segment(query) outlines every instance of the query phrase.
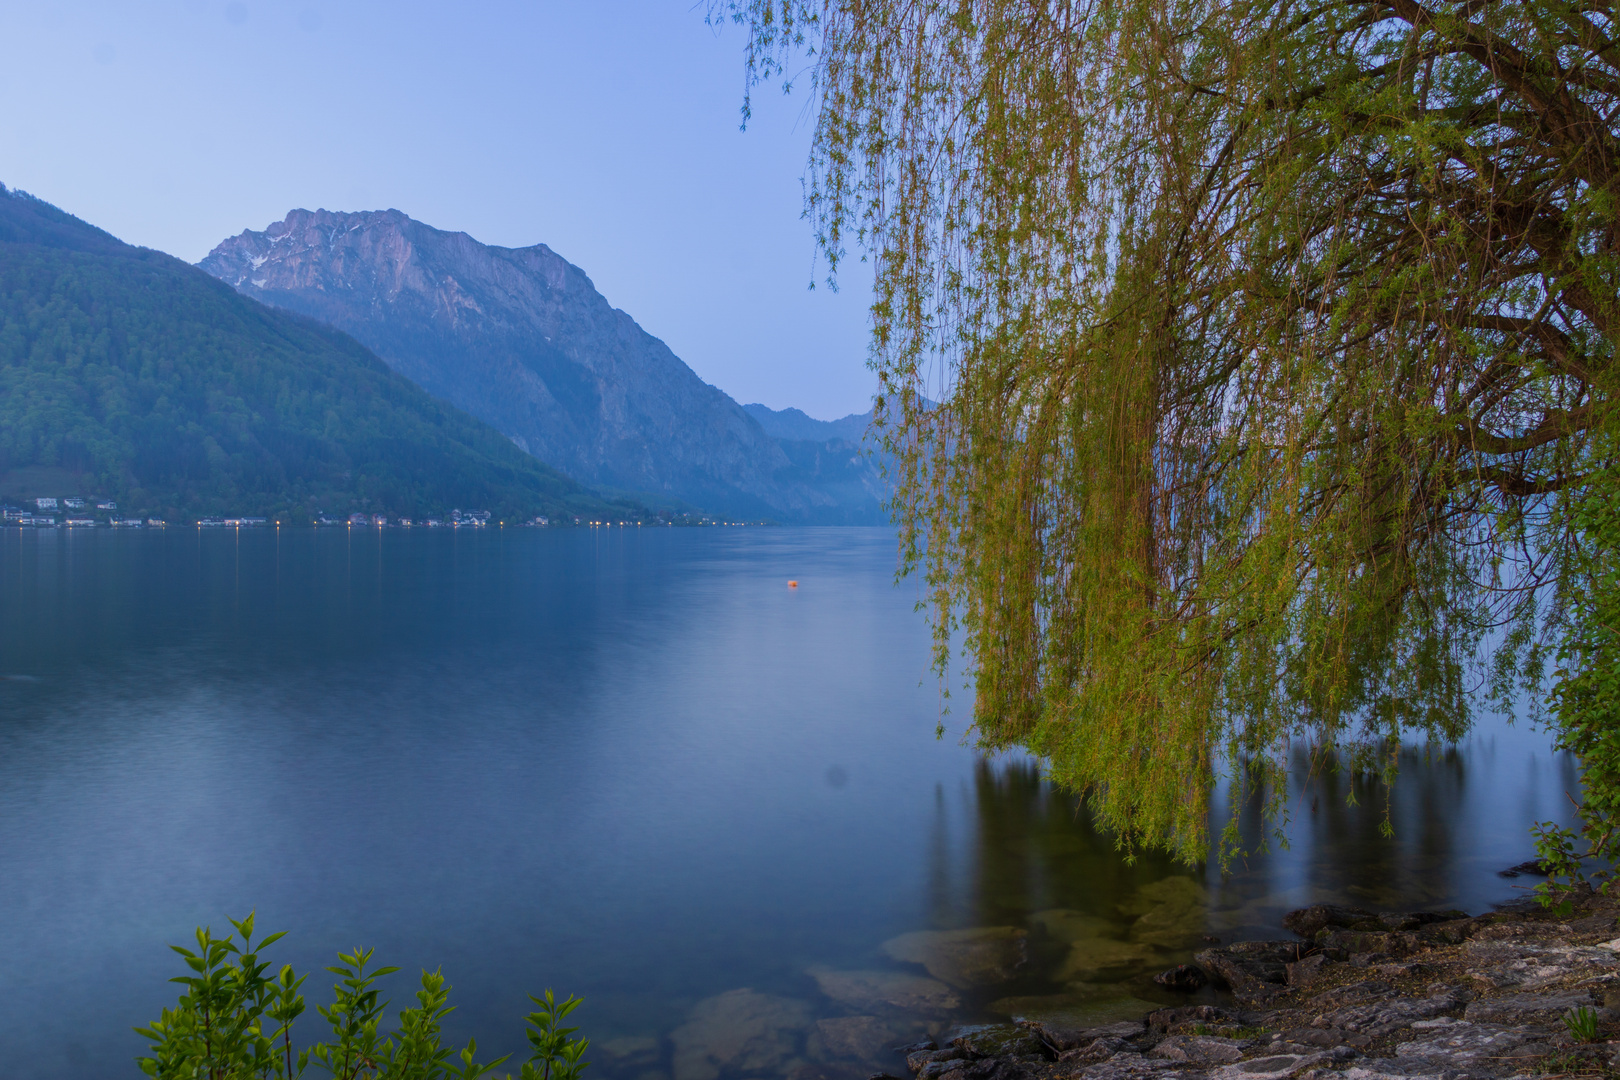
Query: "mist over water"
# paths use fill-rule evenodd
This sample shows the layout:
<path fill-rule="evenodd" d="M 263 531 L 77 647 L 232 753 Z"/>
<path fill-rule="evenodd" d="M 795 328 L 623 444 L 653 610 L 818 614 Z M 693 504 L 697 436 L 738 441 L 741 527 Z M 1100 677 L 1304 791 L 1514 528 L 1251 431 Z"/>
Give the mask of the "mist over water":
<path fill-rule="evenodd" d="M 717 1075 L 854 1076 L 873 1071 L 816 1022 L 863 1017 L 898 1035 L 1000 1017 L 1012 998 L 1104 1011 L 1167 999 L 1145 977 L 1192 954 L 1196 936 L 1277 937 L 1280 912 L 1322 898 L 1380 907 L 1487 907 L 1517 894 L 1496 871 L 1530 856 L 1529 822 L 1568 818 L 1574 767 L 1537 732 L 1490 723 L 1456 749 L 1412 748 L 1389 800 L 1395 838 L 1380 835 L 1386 795 L 1378 785 L 1329 775 L 1298 786 L 1288 849 L 1250 859 L 1225 876 L 1145 857 L 1128 864 L 1024 758 L 984 759 L 934 730 L 940 705 L 913 582 L 893 585 L 894 538 L 878 529 L 117 532 L 0 530 L 0 700 L 0 1041 L 16 1078 L 133 1077 L 141 1041 L 130 1031 L 174 999 L 178 962 L 165 946 L 257 908 L 261 928 L 291 931 L 273 955 L 308 971 L 311 1002 L 329 1001 L 324 964 L 359 943 L 407 970 L 388 981 L 396 1009 L 411 1000 L 410 972 L 441 967 L 454 988 L 450 1035 L 492 1055 L 518 1050 L 527 996 L 548 986 L 586 998 L 574 1017 L 594 1041 L 592 1075 L 707 1080 Z M 911 932 L 975 927 L 1027 930 L 1025 962 L 1001 982 L 957 981 L 954 1006 L 925 1011 L 829 997 L 829 973 L 929 974 L 892 940 Z M 716 997 L 747 988 L 783 1022 L 748 1070 L 704 1048 L 741 1021 Z"/>

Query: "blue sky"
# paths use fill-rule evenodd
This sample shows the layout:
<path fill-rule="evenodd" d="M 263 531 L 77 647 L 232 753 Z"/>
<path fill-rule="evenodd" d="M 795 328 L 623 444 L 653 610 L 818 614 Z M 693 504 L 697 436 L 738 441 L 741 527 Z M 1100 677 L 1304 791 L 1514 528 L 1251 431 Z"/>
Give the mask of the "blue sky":
<path fill-rule="evenodd" d="M 876 382 L 865 366 L 870 274 L 852 266 L 835 293 L 824 286 L 809 227 L 800 217 L 804 164 L 813 124 L 807 94 L 760 93 L 747 133 L 738 130 L 743 87 L 742 32 L 705 26 L 703 0 L 473 0 L 427 3 L 361 0 L 0 0 L 0 182 L 30 191 L 127 240 L 196 261 L 222 238 L 278 220 L 291 208 L 397 209 L 436 227 L 508 247 L 543 242 L 584 269 L 607 298 L 669 344 L 700 376 L 738 398 L 829 418 L 866 409 Z"/>

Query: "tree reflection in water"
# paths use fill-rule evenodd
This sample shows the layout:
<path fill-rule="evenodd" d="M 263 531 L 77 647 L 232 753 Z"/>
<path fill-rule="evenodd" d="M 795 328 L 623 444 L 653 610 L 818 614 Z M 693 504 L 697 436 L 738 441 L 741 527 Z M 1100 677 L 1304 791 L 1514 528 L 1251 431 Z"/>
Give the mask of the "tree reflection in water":
<path fill-rule="evenodd" d="M 1506 880 L 1497 873 L 1532 854 L 1527 827 L 1533 820 L 1570 818 L 1569 792 L 1577 791 L 1576 767 L 1569 755 L 1552 753 L 1541 733 L 1497 724 L 1457 746 L 1403 748 L 1398 777 L 1392 786 L 1373 773 L 1352 773 L 1300 750 L 1292 762 L 1290 811 L 1285 840 L 1265 834 L 1257 798 L 1238 807 L 1237 821 L 1246 854 L 1223 871 L 1212 861 L 1194 869 L 1153 852 L 1128 859 L 1094 827 L 1078 800 L 1043 781 L 1039 762 L 1023 757 L 981 758 L 953 798 L 945 784 L 936 787 L 926 915 L 933 927 L 1027 926 L 1037 913 L 1058 908 L 1109 920 L 1121 938 L 1130 939 L 1142 911 L 1141 890 L 1172 876 L 1191 878 L 1208 891 L 1203 933 L 1226 940 L 1284 936 L 1279 919 L 1288 908 L 1326 900 L 1380 909 L 1460 908 L 1476 912 L 1519 896 L 1534 880 Z M 1231 812 L 1231 788 L 1217 790 L 1213 812 L 1219 820 Z M 1180 950 L 1161 948 L 1152 963 L 1190 954 L 1201 939 Z"/>

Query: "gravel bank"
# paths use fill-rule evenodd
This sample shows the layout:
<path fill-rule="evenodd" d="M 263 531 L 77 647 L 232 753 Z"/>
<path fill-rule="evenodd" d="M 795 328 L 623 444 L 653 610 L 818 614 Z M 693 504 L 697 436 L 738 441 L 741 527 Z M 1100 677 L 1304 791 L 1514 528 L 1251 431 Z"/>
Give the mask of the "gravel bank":
<path fill-rule="evenodd" d="M 1286 940 L 1244 942 L 1203 950 L 1190 965 L 1161 976 L 1164 985 L 1195 985 L 1201 977 L 1231 990 L 1232 1006 L 1193 1005 L 1160 1009 L 1137 1021 L 1072 1031 L 1037 1021 L 967 1030 L 941 1046 L 929 1041 L 904 1048 L 910 1070 L 919 1080 L 1290 1080 L 1504 1080 L 1515 1077 L 1620 1076 L 1620 925 L 1620 904 L 1584 893 L 1561 918 L 1525 902 L 1477 917 L 1458 912 L 1379 913 L 1320 904 L 1285 916 Z M 1579 1041 L 1564 1022 L 1567 1014 L 1588 1008 L 1596 1018 L 1595 1040 Z"/>

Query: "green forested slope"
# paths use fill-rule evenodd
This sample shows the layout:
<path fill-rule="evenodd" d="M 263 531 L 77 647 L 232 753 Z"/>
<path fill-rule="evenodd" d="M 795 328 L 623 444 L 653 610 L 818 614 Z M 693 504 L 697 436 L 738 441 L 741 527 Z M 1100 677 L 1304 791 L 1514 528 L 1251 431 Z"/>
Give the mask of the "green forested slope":
<path fill-rule="evenodd" d="M 457 507 L 481 507 L 506 516 L 624 513 L 520 450 L 497 431 L 426 395 L 347 335 L 248 299 L 204 273 L 160 252 L 131 247 L 43 202 L 0 186 L 0 497 L 79 494 L 116 498 L 128 513 L 261 513 L 306 520 L 314 513 L 358 510 L 421 514 Z"/>

